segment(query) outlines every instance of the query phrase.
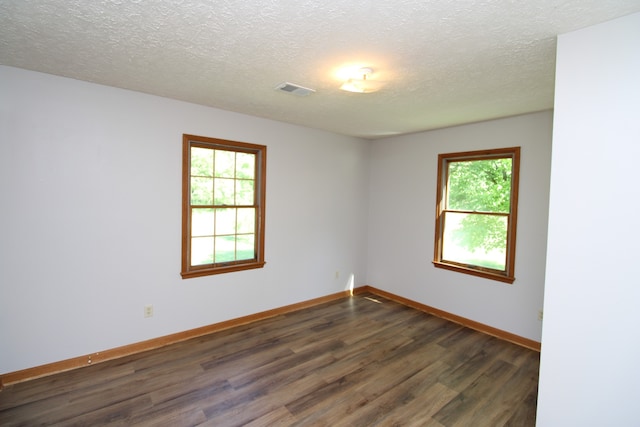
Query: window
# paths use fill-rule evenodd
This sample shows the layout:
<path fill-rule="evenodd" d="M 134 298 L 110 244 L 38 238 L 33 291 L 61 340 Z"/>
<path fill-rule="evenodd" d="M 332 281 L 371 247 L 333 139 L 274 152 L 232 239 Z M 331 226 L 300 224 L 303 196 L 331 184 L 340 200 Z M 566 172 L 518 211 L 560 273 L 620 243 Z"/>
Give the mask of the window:
<path fill-rule="evenodd" d="M 438 184 L 437 191 L 434 266 L 510 283 L 514 281 L 519 165 L 520 147 L 501 149 L 445 154 L 438 155 Z"/>
<path fill-rule="evenodd" d="M 183 135 L 183 192 L 182 223 L 182 277 L 187 278 L 264 267 L 264 235 L 266 146 L 188 135 Z"/>

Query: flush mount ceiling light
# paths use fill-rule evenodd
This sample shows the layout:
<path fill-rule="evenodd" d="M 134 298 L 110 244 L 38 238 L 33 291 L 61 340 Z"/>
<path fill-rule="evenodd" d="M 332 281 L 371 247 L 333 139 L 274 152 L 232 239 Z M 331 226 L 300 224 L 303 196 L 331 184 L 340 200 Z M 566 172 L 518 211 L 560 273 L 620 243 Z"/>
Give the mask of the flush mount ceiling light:
<path fill-rule="evenodd" d="M 357 70 L 340 88 L 342 90 L 357 93 L 369 93 L 374 92 L 380 89 L 382 83 L 372 80 L 373 69 L 366 67 Z"/>

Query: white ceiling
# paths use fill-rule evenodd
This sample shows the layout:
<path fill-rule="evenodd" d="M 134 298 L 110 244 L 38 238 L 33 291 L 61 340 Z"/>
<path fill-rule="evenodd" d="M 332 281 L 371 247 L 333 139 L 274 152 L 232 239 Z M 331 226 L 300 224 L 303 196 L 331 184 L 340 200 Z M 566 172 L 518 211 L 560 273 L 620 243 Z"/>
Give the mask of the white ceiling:
<path fill-rule="evenodd" d="M 0 64 L 38 71 L 138 91 L 349 135 L 370 138 L 409 133 L 553 108 L 555 47 L 556 35 L 640 11 L 640 0 L 352 0 L 348 1 L 326 0 L 101 0 L 1 0 L 0 5 Z M 336 71 L 344 65 L 373 67 L 375 78 L 385 83 L 380 91 L 368 94 L 356 94 L 340 91 Z M 285 81 L 316 89 L 316 93 L 303 98 L 273 90 L 276 85 Z"/>

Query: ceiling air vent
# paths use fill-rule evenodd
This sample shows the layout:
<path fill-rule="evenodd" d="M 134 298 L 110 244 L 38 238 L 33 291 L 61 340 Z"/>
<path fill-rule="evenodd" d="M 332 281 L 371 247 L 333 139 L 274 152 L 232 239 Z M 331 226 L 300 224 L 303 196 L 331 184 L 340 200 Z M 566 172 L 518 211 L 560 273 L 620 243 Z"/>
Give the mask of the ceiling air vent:
<path fill-rule="evenodd" d="M 310 94 L 315 92 L 315 90 L 298 85 L 288 82 L 284 82 L 275 87 L 275 91 L 276 90 L 288 93 L 299 96 L 307 96 Z"/>

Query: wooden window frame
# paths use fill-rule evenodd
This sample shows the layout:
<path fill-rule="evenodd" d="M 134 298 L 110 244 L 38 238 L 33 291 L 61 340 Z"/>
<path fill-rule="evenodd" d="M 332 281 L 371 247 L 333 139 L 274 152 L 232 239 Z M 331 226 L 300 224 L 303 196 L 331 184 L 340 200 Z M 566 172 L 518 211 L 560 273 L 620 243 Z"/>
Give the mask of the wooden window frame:
<path fill-rule="evenodd" d="M 433 264 L 436 267 L 512 284 L 515 280 L 515 267 L 517 220 L 520 156 L 520 147 L 510 147 L 506 148 L 442 154 L 438 155 L 436 214 L 434 256 Z M 510 211 L 506 216 L 508 221 L 507 230 L 506 255 L 505 271 L 497 270 L 443 259 L 444 212 L 473 213 L 453 210 L 449 210 L 446 205 L 447 196 L 448 170 L 449 163 L 453 161 L 491 160 L 501 158 L 512 158 L 512 165 Z"/>
<path fill-rule="evenodd" d="M 264 267 L 265 263 L 264 255 L 265 217 L 266 163 L 266 146 L 261 145 L 193 135 L 183 134 L 182 201 L 182 251 L 181 258 L 182 262 L 181 275 L 183 279 L 260 268 Z M 192 208 L 191 201 L 191 161 L 190 154 L 192 146 L 213 149 L 220 149 L 237 152 L 256 154 L 254 203 L 252 206 L 256 208 L 256 217 L 254 251 L 254 259 L 233 261 L 193 266 L 191 264 L 191 212 Z M 235 207 L 226 205 L 218 207 Z"/>

